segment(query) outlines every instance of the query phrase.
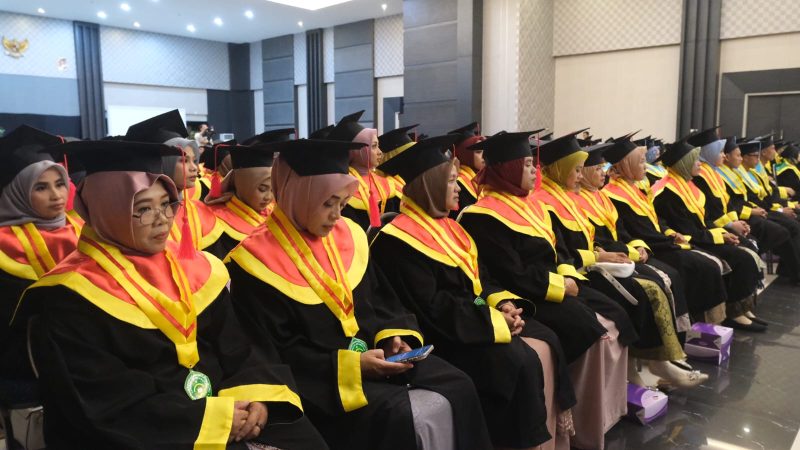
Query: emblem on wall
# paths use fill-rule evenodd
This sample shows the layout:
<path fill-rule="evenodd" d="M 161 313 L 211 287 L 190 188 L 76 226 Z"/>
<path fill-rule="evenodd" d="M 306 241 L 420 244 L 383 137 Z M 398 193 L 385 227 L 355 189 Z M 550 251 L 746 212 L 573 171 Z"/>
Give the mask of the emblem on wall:
<path fill-rule="evenodd" d="M 28 39 L 21 41 L 16 40 L 18 39 L 8 39 L 4 36 L 2 40 L 3 47 L 6 55 L 17 59 L 23 56 L 27 49 L 28 49 L 29 43 Z"/>

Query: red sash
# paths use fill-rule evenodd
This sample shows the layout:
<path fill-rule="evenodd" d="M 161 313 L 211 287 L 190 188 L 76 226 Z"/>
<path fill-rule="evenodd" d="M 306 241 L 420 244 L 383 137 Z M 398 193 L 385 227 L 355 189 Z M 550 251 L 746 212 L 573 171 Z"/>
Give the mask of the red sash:
<path fill-rule="evenodd" d="M 533 199 L 542 203 L 546 209 L 554 212 L 559 218 L 562 224 L 568 229 L 574 232 L 578 232 L 583 234 L 591 251 L 594 241 L 595 229 L 591 222 L 575 203 L 565 190 L 556 183 L 547 177 L 543 177 L 541 188 L 532 194 Z"/>
<path fill-rule="evenodd" d="M 169 236 L 170 240 L 180 243 L 181 239 L 181 230 L 183 223 L 184 217 L 188 218 L 188 223 L 191 233 L 193 245 L 196 250 L 203 250 L 216 242 L 224 231 L 225 227 L 221 220 L 217 220 L 217 217 L 212 209 L 199 200 L 193 200 L 189 199 L 176 213 Z"/>
<path fill-rule="evenodd" d="M 232 238 L 239 241 L 251 234 L 260 226 L 264 223 L 266 217 L 248 206 L 234 195 L 229 201 L 223 204 L 209 205 L 215 216 L 223 222 L 224 226 L 224 232 Z"/>
<path fill-rule="evenodd" d="M 640 216 L 645 217 L 652 223 L 655 229 L 659 232 L 661 231 L 657 215 L 652 203 L 652 198 L 649 197 L 636 187 L 629 184 L 621 179 L 617 178 L 611 180 L 603 189 L 609 198 L 617 200 L 630 206 L 634 213 Z"/>
<path fill-rule="evenodd" d="M 52 230 L 41 230 L 31 223 L 17 226 L 0 227 L 0 270 L 19 278 L 30 280 L 37 280 L 52 269 L 62 260 L 76 249 L 78 240 L 78 230 L 69 220 L 65 226 Z"/>
<path fill-rule="evenodd" d="M 616 224 L 619 217 L 618 212 L 608 196 L 604 192 L 600 190 L 592 192 L 582 188 L 578 193 L 569 192 L 569 195 L 590 220 L 599 226 L 607 228 L 611 233 L 614 240 L 618 240 Z"/>
<path fill-rule="evenodd" d="M 356 169 L 350 166 L 349 173 L 358 180 L 358 186 L 356 191 L 349 201 L 348 205 L 358 210 L 369 211 L 369 200 L 370 188 L 377 195 L 381 214 L 385 212 L 387 201 L 398 196 L 400 188 L 398 188 L 397 183 L 392 179 L 370 172 L 366 178 L 361 175 Z"/>
<path fill-rule="evenodd" d="M 475 171 L 470 167 L 463 165 L 461 165 L 459 169 L 458 176 L 458 181 L 463 189 L 464 189 L 474 198 L 478 199 L 477 188 L 473 180 L 476 176 Z"/>
<path fill-rule="evenodd" d="M 679 175 L 672 170 L 668 168 L 668 174 L 657 182 L 653 187 L 653 192 L 654 198 L 666 189 L 673 191 L 683 202 L 686 207 L 689 211 L 697 216 L 701 223 L 705 226 L 705 218 L 704 214 L 705 196 L 694 183 L 685 180 Z"/>

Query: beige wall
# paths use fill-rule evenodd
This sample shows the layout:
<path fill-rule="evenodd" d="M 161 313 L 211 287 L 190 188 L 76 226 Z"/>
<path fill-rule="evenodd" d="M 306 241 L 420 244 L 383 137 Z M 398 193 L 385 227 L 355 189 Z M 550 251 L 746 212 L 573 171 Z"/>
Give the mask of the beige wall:
<path fill-rule="evenodd" d="M 562 57 L 556 58 L 555 71 L 555 131 L 557 135 L 591 126 L 593 135 L 599 137 L 617 136 L 642 128 L 644 135 L 651 134 L 668 140 L 675 137 L 677 110 L 679 74 L 680 45 L 669 46 Z"/>
<path fill-rule="evenodd" d="M 723 40 L 721 44 L 720 73 L 800 67 L 800 32 L 774 35 Z"/>
<path fill-rule="evenodd" d="M 493 0 L 483 2 L 483 26 L 482 91 L 482 105 L 481 130 L 484 135 L 493 134 L 501 130 L 516 131 L 518 127 L 518 114 L 517 101 L 518 97 L 519 63 L 519 0 Z"/>

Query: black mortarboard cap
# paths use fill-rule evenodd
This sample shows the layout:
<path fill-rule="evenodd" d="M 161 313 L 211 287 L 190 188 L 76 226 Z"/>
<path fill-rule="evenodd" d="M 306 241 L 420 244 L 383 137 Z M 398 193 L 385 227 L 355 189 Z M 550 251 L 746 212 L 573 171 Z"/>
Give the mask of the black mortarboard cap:
<path fill-rule="evenodd" d="M 760 136 L 754 139 L 760 141 L 761 145 L 761 148 L 766 148 L 770 146 L 775 144 L 774 137 L 774 135 L 775 134 L 771 133 L 766 135 Z"/>
<path fill-rule="evenodd" d="M 178 110 L 175 109 L 130 126 L 125 136 L 125 141 L 159 143 L 163 143 L 169 140 L 177 137 L 186 138 L 188 132 Z"/>
<path fill-rule="evenodd" d="M 157 174 L 163 173 L 162 156 L 177 156 L 182 154 L 180 149 L 157 143 L 151 143 L 135 142 L 116 139 L 108 139 L 104 140 L 76 141 L 63 144 L 59 149 L 71 159 L 77 159 L 86 169 L 87 176 L 97 172 L 114 171 L 122 171 L 145 172 Z"/>
<path fill-rule="evenodd" d="M 539 158 L 542 165 L 549 165 L 571 154 L 582 150 L 577 141 L 576 136 L 590 128 L 585 128 L 565 135 L 547 142 L 540 145 Z"/>
<path fill-rule="evenodd" d="M 627 155 L 640 146 L 644 146 L 644 143 L 638 143 L 642 140 L 632 141 L 631 137 L 639 131 L 637 131 L 614 139 L 610 142 L 611 146 L 605 150 L 604 155 L 605 160 L 611 164 L 615 164 L 625 158 Z"/>
<path fill-rule="evenodd" d="M 552 140 L 553 132 L 551 132 L 545 135 L 539 137 L 541 138 L 539 140 L 543 142 Z"/>
<path fill-rule="evenodd" d="M 695 147 L 701 147 L 715 142 L 721 139 L 718 134 L 719 125 L 711 128 L 698 132 L 687 138 L 687 142 L 691 145 Z"/>
<path fill-rule="evenodd" d="M 262 144 L 291 140 L 291 135 L 295 134 L 295 128 L 284 128 L 282 129 L 277 129 L 266 131 L 265 132 L 249 138 L 242 142 L 242 145 L 249 146 L 256 144 Z"/>
<path fill-rule="evenodd" d="M 800 148 L 797 144 L 789 143 L 784 149 L 781 154 L 784 159 L 788 159 L 796 161 L 800 155 Z"/>
<path fill-rule="evenodd" d="M 471 137 L 479 135 L 480 131 L 478 122 L 472 122 L 472 123 L 456 129 L 449 131 L 448 134 L 456 134 L 460 135 L 460 139 L 454 143 L 457 145 L 461 142 Z"/>
<path fill-rule="evenodd" d="M 219 164 L 221 164 L 223 159 L 230 153 L 229 149 L 237 144 L 237 140 L 230 140 L 214 144 L 208 148 L 200 155 L 200 162 L 204 164 L 204 168 L 209 170 L 216 171 Z"/>
<path fill-rule="evenodd" d="M 398 155 L 378 166 L 376 169 L 388 175 L 398 175 L 407 183 L 411 181 L 429 169 L 451 160 L 447 152 L 461 137 L 457 134 L 445 134 L 447 135 L 436 136 L 420 141 Z"/>
<path fill-rule="evenodd" d="M 62 138 L 26 125 L 21 125 L 0 139 L 0 156 L 3 162 L 0 168 L 0 191 L 14 179 L 18 173 L 31 164 L 46 160 L 54 161 L 53 146 L 57 146 L 63 142 Z"/>
<path fill-rule="evenodd" d="M 365 110 L 362 110 L 355 113 L 344 116 L 336 125 L 327 137 L 326 139 L 341 141 L 352 141 L 364 127 L 358 122 Z"/>
<path fill-rule="evenodd" d="M 312 132 L 309 136 L 310 139 L 326 139 L 332 130 L 334 129 L 335 125 L 329 125 Z"/>
<path fill-rule="evenodd" d="M 759 153 L 762 148 L 762 142 L 758 140 L 749 140 L 751 141 L 741 142 L 738 145 L 742 156 L 746 155 L 751 154 Z"/>
<path fill-rule="evenodd" d="M 722 138 L 726 140 L 725 147 L 724 145 L 723 152 L 727 154 L 731 152 L 738 147 L 738 144 L 736 136 L 727 136 L 727 137 Z"/>
<path fill-rule="evenodd" d="M 647 135 L 649 136 L 639 139 L 631 141 L 638 146 L 644 146 L 649 149 L 650 147 L 654 146 L 656 140 L 652 139 L 652 135 Z"/>
<path fill-rule="evenodd" d="M 300 176 L 306 176 L 338 173 L 343 174 L 349 174 L 350 150 L 356 150 L 364 146 L 363 144 L 346 141 L 339 141 L 312 139 L 300 139 L 274 143 L 265 145 L 265 149 L 280 154 L 279 158 L 287 162 L 290 167 Z"/>
<path fill-rule="evenodd" d="M 487 164 L 495 164 L 526 157 L 532 156 L 532 153 L 529 139 L 532 134 L 542 131 L 542 129 L 537 130 L 511 133 L 502 131 L 495 134 L 482 141 L 476 143 L 467 148 L 470 150 L 483 150 L 483 156 Z"/>
<path fill-rule="evenodd" d="M 673 143 L 667 144 L 665 150 L 656 161 L 661 161 L 665 167 L 670 167 L 679 161 L 687 154 L 691 152 L 696 147 L 687 142 L 686 137 Z"/>
<path fill-rule="evenodd" d="M 617 144 L 613 143 L 599 143 L 586 148 L 585 150 L 589 155 L 584 163 L 584 166 L 587 167 L 598 165 L 603 163 L 605 159 L 605 152 L 610 148 Z"/>
<path fill-rule="evenodd" d="M 269 149 L 271 144 L 290 141 L 278 140 L 271 143 L 262 144 L 244 145 L 239 144 L 228 147 L 228 150 L 231 156 L 231 161 L 233 169 L 239 169 L 257 167 L 273 167 L 274 151 Z"/>
<path fill-rule="evenodd" d="M 380 148 L 383 153 L 388 153 L 408 143 L 414 142 L 414 140 L 409 137 L 408 132 L 419 125 L 417 124 L 412 125 L 391 130 L 378 137 L 379 145 Z"/>

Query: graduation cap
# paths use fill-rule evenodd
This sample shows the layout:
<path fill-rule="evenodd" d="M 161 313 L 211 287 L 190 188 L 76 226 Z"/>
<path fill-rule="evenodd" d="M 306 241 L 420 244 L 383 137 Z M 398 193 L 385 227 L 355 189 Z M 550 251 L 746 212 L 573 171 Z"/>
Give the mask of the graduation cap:
<path fill-rule="evenodd" d="M 531 146 L 529 140 L 530 136 L 543 130 L 543 128 L 538 130 L 508 133 L 510 132 L 501 131 L 487 138 L 468 147 L 469 150 L 484 150 L 483 155 L 487 164 L 491 165 L 526 157 L 532 156 Z"/>
<path fill-rule="evenodd" d="M 203 163 L 205 168 L 213 171 L 217 171 L 218 165 L 221 164 L 223 159 L 230 154 L 229 148 L 237 145 L 237 140 L 230 140 L 214 144 L 214 145 L 207 147 L 200 157 L 200 162 Z"/>
<path fill-rule="evenodd" d="M 698 132 L 692 135 L 687 138 L 687 142 L 691 145 L 695 147 L 702 147 L 720 140 L 717 130 L 721 127 L 718 124 L 717 126 Z"/>
<path fill-rule="evenodd" d="M 351 142 L 314 139 L 300 139 L 267 144 L 263 147 L 266 150 L 280 154 L 279 158 L 286 161 L 293 170 L 300 176 L 308 176 L 337 173 L 348 174 L 349 168 L 350 150 L 358 150 L 364 144 Z"/>
<path fill-rule="evenodd" d="M 589 155 L 584 163 L 584 167 L 588 167 L 598 165 L 604 163 L 605 153 L 610 148 L 616 145 L 616 143 L 599 143 L 591 146 L 585 149 L 588 154 Z"/>
<path fill-rule="evenodd" d="M 127 141 L 139 142 L 162 143 L 177 137 L 184 138 L 188 135 L 188 132 L 178 110 L 175 109 L 130 126 L 124 138 Z"/>
<path fill-rule="evenodd" d="M 364 113 L 364 109 L 355 113 L 344 116 L 330 132 L 326 139 L 351 142 L 364 128 L 358 121 Z"/>
<path fill-rule="evenodd" d="M 447 134 L 422 140 L 388 161 L 381 164 L 376 169 L 389 175 L 398 175 L 408 183 L 429 169 L 451 160 L 447 152 L 451 147 L 457 143 L 460 137 L 458 134 Z"/>
<path fill-rule="evenodd" d="M 661 161 L 664 166 L 670 167 L 680 161 L 684 156 L 692 151 L 695 147 L 687 142 L 688 135 L 687 137 L 670 144 L 666 144 L 665 150 L 656 161 Z"/>
<path fill-rule="evenodd" d="M 410 138 L 408 132 L 419 125 L 419 124 L 412 125 L 391 130 L 378 137 L 380 150 L 385 154 L 389 153 L 407 144 L 414 142 L 414 140 Z"/>
<path fill-rule="evenodd" d="M 53 161 L 57 152 L 53 152 L 53 147 L 58 146 L 64 141 L 59 137 L 26 125 L 21 125 L 0 139 L 0 157 L 3 161 L 0 171 L 0 191 L 13 181 L 17 174 L 30 165 L 45 160 Z"/>
<path fill-rule="evenodd" d="M 236 144 L 229 147 L 227 149 L 231 156 L 231 161 L 233 169 L 239 169 L 257 167 L 272 167 L 274 158 L 274 152 L 271 148 L 271 144 L 285 142 L 289 142 L 289 140 L 277 140 L 273 142 L 262 144 L 258 143 L 251 145 Z"/>
<path fill-rule="evenodd" d="M 264 144 L 274 142 L 285 141 L 291 139 L 291 135 L 295 134 L 295 128 L 284 128 L 282 129 L 278 129 L 270 130 L 247 139 L 241 143 L 242 145 L 249 146 L 256 144 Z"/>
<path fill-rule="evenodd" d="M 540 145 L 539 154 L 539 158 L 542 165 L 549 165 L 571 154 L 582 150 L 577 141 L 576 136 L 590 128 L 585 128 L 549 141 Z"/>
<path fill-rule="evenodd" d="M 759 136 L 752 140 L 756 140 L 761 142 L 761 148 L 767 148 L 770 146 L 775 145 L 774 137 L 774 133 L 770 133 L 770 134 Z"/>
<path fill-rule="evenodd" d="M 725 139 L 726 141 L 723 151 L 726 155 L 727 154 L 731 153 L 734 149 L 738 148 L 738 142 L 736 136 L 727 136 L 722 139 Z"/>
<path fill-rule="evenodd" d="M 758 140 L 749 140 L 751 141 L 741 142 L 738 145 L 742 156 L 754 154 L 758 154 L 763 147 L 762 141 Z"/>
<path fill-rule="evenodd" d="M 329 125 L 312 132 L 309 136 L 310 139 L 326 139 L 332 130 L 334 129 L 335 125 Z"/>
<path fill-rule="evenodd" d="M 646 137 L 632 141 L 637 146 L 644 146 L 649 149 L 650 147 L 654 146 L 655 141 L 656 140 L 652 139 L 652 135 L 651 135 L 646 136 Z"/>
<path fill-rule="evenodd" d="M 637 132 L 633 132 L 623 136 L 613 139 L 609 148 L 605 149 L 604 156 L 605 160 L 611 164 L 615 164 L 623 159 L 635 149 L 643 145 L 638 143 L 640 141 L 631 141 L 631 137 Z"/>
<path fill-rule="evenodd" d="M 784 159 L 789 159 L 793 161 L 796 161 L 800 155 L 800 148 L 797 144 L 789 143 L 785 148 L 781 154 Z"/>
<path fill-rule="evenodd" d="M 480 135 L 480 130 L 478 122 L 472 122 L 469 124 L 464 126 L 447 132 L 447 134 L 456 134 L 460 136 L 459 140 L 454 144 L 457 145 L 468 138 Z"/>
<path fill-rule="evenodd" d="M 97 172 L 114 171 L 122 171 L 145 172 L 157 174 L 163 174 L 162 161 L 162 156 L 178 156 L 182 154 L 182 150 L 159 143 L 134 142 L 116 139 L 76 141 L 62 144 L 58 150 L 73 159 L 77 159 L 86 169 L 87 176 Z"/>

